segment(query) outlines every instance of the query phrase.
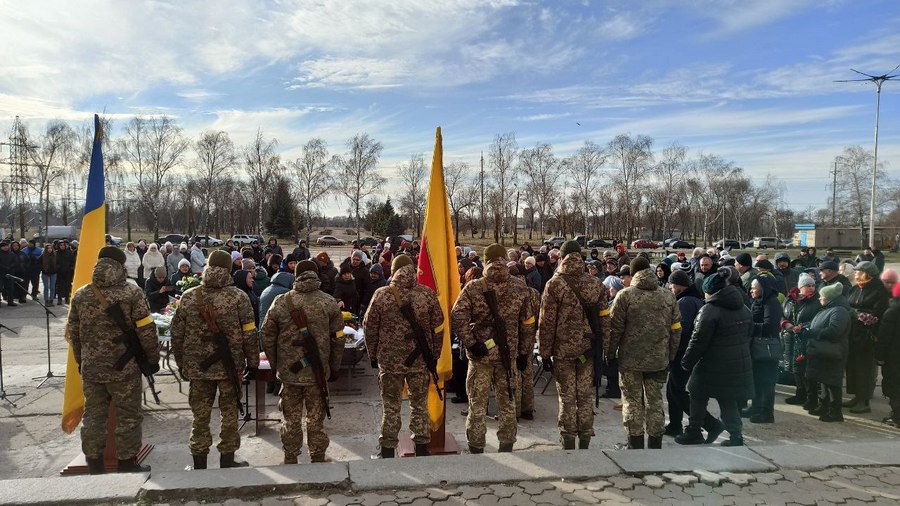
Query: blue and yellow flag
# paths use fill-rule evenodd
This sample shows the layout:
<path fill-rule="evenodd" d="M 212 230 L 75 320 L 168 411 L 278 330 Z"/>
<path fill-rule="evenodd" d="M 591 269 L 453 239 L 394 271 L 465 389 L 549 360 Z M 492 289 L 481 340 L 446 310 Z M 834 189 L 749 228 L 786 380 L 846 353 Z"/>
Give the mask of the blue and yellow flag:
<path fill-rule="evenodd" d="M 100 249 L 105 246 L 105 188 L 102 149 L 103 131 L 99 116 L 94 116 L 95 129 L 85 203 L 76 265 L 72 287 L 72 294 L 79 288 L 91 282 L 92 274 Z M 82 379 L 79 373 L 71 344 L 70 343 L 67 363 L 61 425 L 64 432 L 71 434 L 80 423 L 83 415 L 85 402 L 82 386 Z M 71 294 L 59 294 L 68 298 Z"/>

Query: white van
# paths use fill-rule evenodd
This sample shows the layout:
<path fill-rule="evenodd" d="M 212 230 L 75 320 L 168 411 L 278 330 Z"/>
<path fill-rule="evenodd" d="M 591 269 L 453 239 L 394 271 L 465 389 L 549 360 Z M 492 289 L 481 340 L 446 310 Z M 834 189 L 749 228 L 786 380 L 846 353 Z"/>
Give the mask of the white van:
<path fill-rule="evenodd" d="M 78 232 L 74 226 L 49 226 L 41 228 L 40 233 L 41 238 L 46 242 L 51 242 L 54 240 L 59 240 L 63 239 L 72 240 L 78 238 Z"/>
<path fill-rule="evenodd" d="M 759 249 L 776 248 L 780 248 L 780 242 L 777 238 L 773 237 L 753 237 L 753 247 Z"/>

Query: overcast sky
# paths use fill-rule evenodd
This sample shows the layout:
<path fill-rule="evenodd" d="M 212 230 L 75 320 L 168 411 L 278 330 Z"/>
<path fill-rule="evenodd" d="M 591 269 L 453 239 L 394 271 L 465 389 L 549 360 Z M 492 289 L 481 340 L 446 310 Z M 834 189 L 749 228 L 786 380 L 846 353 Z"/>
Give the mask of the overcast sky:
<path fill-rule="evenodd" d="M 521 148 L 550 141 L 559 155 L 567 155 L 588 139 L 603 145 L 619 132 L 653 136 L 659 149 L 677 140 L 693 153 L 710 152 L 731 160 L 762 181 L 770 172 L 787 181 L 787 203 L 795 208 L 826 205 L 829 162 L 847 145 L 873 146 L 875 87 L 866 83 L 838 84 L 833 80 L 855 78 L 849 67 L 881 75 L 900 63 L 900 3 L 896 0 L 679 0 L 550 2 L 506 0 L 381 1 L 343 0 L 254 2 L 136 1 L 101 2 L 0 0 L 0 131 L 6 132 L 15 114 L 37 129 L 47 119 L 59 118 L 79 123 L 104 110 L 121 126 L 134 114 L 173 115 L 191 137 L 208 128 L 226 130 L 238 146 L 247 142 L 258 128 L 279 139 L 285 160 L 298 156 L 300 146 L 313 135 L 325 138 L 332 152 L 344 152 L 347 137 L 366 131 L 385 145 L 381 166 L 388 176 L 413 153 L 422 152 L 429 161 L 436 126 L 443 126 L 445 161 L 463 160 L 475 164 L 496 133 L 515 131 Z M 895 177 L 900 175 L 900 80 L 886 84 L 882 95 L 880 156 Z"/>

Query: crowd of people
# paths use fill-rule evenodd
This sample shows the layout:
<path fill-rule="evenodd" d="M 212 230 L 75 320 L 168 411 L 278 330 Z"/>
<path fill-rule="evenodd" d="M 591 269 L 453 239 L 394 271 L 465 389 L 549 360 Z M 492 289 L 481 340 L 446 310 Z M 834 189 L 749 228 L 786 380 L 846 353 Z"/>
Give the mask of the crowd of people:
<path fill-rule="evenodd" d="M 14 307 L 21 303 L 26 303 L 28 294 L 34 301 L 42 291 L 44 304 L 48 306 L 69 304 L 77 254 L 78 241 L 56 240 L 38 245 L 38 238 L 28 239 L 23 238 L 18 241 L 0 240 L 0 292 L 8 307 Z"/>
<path fill-rule="evenodd" d="M 743 418 L 758 424 L 775 423 L 775 390 L 777 382 L 797 387 L 786 403 L 800 405 L 823 422 L 842 422 L 844 407 L 855 413 L 869 413 L 879 365 L 882 369 L 883 393 L 891 399 L 892 414 L 883 421 L 897 427 L 900 417 L 900 283 L 878 250 L 867 249 L 851 262 L 804 247 L 793 260 L 787 253 L 752 256 L 716 249 L 672 253 L 652 260 L 649 253 L 629 254 L 620 244 L 614 251 L 583 250 L 575 241 L 535 250 L 526 244 L 509 250 L 495 243 L 480 252 L 459 245 L 456 252 L 461 293 L 445 323 L 434 292 L 416 284 L 418 242 L 380 243 L 371 248 L 355 242 L 337 267 L 327 251 L 312 254 L 303 240 L 288 254 L 274 237 L 265 244 L 227 245 L 206 255 L 200 244 L 127 244 L 124 249 L 105 247 L 94 271 L 94 287 L 110 288 L 107 299 L 133 300 L 128 284 L 141 285 L 146 308 L 130 308 L 137 328 L 152 327 L 146 317 L 179 296 L 171 328 L 174 355 L 181 374 L 192 384 L 189 399 L 194 418 L 189 447 L 196 468 L 204 468 L 212 441 L 209 429 L 210 411 L 217 394 L 222 415 L 220 467 L 241 466 L 234 454 L 241 444 L 236 422 L 242 384 L 233 375 L 243 367 L 245 380 L 254 377 L 261 360 L 268 360 L 278 379 L 285 463 L 296 463 L 305 430 L 312 462 L 322 462 L 329 443 L 323 419 L 328 415 L 327 382 L 337 380 L 343 346 L 344 311 L 360 318 L 372 367 L 377 368 L 384 409 L 377 458 L 393 458 L 399 442 L 401 392 L 406 384 L 411 406 L 410 430 L 417 455 L 428 455 L 430 436 L 426 400 L 445 324 L 451 324 L 455 352 L 453 378 L 446 386 L 456 402 L 467 402 L 466 437 L 470 453 L 484 452 L 487 404 L 492 391 L 499 405 L 499 451 L 512 451 L 519 423 L 534 419 L 533 364 L 552 375 L 558 393 L 560 445 L 563 449 L 588 448 L 593 437 L 594 389 L 605 387 L 603 397 L 619 399 L 628 448 L 660 448 L 665 434 L 681 444 L 713 443 L 727 430 L 726 446 L 743 445 Z M 92 357 L 88 336 L 105 331 L 84 327 L 85 314 L 95 319 L 101 298 L 84 287 L 77 293 L 67 325 L 82 325 L 75 357 L 84 370 L 86 398 L 96 382 L 130 395 L 97 395 L 96 413 L 85 419 L 83 449 L 99 473 L 98 432 L 105 427 L 104 402 L 130 402 L 137 367 L 129 376 L 105 371 L 111 364 L 84 366 L 85 361 L 115 359 L 106 348 Z M 710 398 L 719 402 L 719 418 L 706 410 Z M 122 454 L 125 469 L 133 467 L 126 449 Z M 850 400 L 842 400 L 845 378 Z M 214 344 L 219 335 L 228 345 Z"/>

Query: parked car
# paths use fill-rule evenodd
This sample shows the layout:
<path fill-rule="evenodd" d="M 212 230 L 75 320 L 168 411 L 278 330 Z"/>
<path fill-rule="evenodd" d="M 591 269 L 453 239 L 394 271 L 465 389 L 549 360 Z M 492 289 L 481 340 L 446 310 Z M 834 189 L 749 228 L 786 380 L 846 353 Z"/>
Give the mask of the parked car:
<path fill-rule="evenodd" d="M 316 244 L 320 246 L 328 246 L 341 245 L 345 245 L 345 241 L 329 235 L 325 235 L 327 236 L 322 236 L 316 239 Z"/>
<path fill-rule="evenodd" d="M 123 238 L 111 235 L 112 234 L 106 234 L 106 240 L 107 244 L 115 246 L 119 246 L 123 243 Z"/>
<path fill-rule="evenodd" d="M 654 249 L 659 247 L 659 245 L 656 241 L 640 239 L 632 242 L 631 245 L 631 249 Z"/>
<path fill-rule="evenodd" d="M 596 239 L 588 241 L 587 246 L 591 248 L 613 248 L 614 244 L 612 240 Z"/>
<path fill-rule="evenodd" d="M 209 236 L 203 235 L 199 235 L 192 238 L 191 242 L 200 242 L 202 247 L 219 247 L 223 245 L 223 241 L 219 239 Z"/>
<path fill-rule="evenodd" d="M 358 240 L 358 244 L 361 245 L 376 246 L 379 242 L 377 239 L 371 236 L 364 236 L 359 239 Z"/>
<path fill-rule="evenodd" d="M 781 242 L 783 247 L 786 248 L 791 248 L 794 246 L 793 239 L 783 239 Z"/>
<path fill-rule="evenodd" d="M 71 240 L 78 238 L 78 230 L 73 226 L 48 226 L 41 228 L 39 238 L 45 242 L 51 242 L 54 240 L 60 240 L 64 239 Z"/>
<path fill-rule="evenodd" d="M 403 234 L 403 235 L 390 236 L 385 238 L 389 245 L 390 249 L 395 253 L 403 241 L 410 243 L 414 240 L 412 236 Z"/>
<path fill-rule="evenodd" d="M 584 235 L 578 235 L 573 238 L 573 239 L 576 243 L 577 242 L 580 246 L 585 247 L 587 243 L 590 239 L 588 236 Z"/>
<path fill-rule="evenodd" d="M 560 247 L 566 240 L 566 238 L 562 236 L 558 236 L 556 237 L 552 237 L 545 240 L 543 244 L 552 247 Z"/>
<path fill-rule="evenodd" d="M 259 238 L 255 236 L 244 234 L 235 234 L 229 239 L 236 245 L 248 245 L 255 241 L 259 241 Z"/>
<path fill-rule="evenodd" d="M 677 239 L 679 240 L 674 240 L 668 244 L 667 248 L 676 249 L 693 249 L 695 246 L 695 244 L 683 240 Z"/>
<path fill-rule="evenodd" d="M 727 250 L 736 249 L 741 249 L 743 244 L 739 241 L 731 239 L 723 239 L 725 240 L 720 240 L 713 244 L 714 247 L 721 247 Z"/>
<path fill-rule="evenodd" d="M 777 238 L 773 237 L 753 237 L 753 248 L 761 249 L 774 248 L 778 248 L 781 243 Z"/>
<path fill-rule="evenodd" d="M 188 243 L 190 238 L 189 236 L 181 234 L 169 234 L 164 236 L 157 238 L 155 242 L 160 246 L 163 246 L 166 242 L 170 242 L 174 245 L 175 244 L 179 244 L 183 242 Z"/>

